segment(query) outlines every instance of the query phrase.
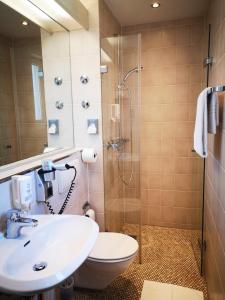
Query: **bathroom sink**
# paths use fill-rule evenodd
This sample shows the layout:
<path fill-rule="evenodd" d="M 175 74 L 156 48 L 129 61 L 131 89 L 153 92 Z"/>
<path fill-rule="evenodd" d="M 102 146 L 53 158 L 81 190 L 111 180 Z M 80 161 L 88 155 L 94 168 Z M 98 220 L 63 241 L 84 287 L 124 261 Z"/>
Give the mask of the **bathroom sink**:
<path fill-rule="evenodd" d="M 23 228 L 20 237 L 16 239 L 6 239 L 0 240 L 0 289 L 9 293 L 30 294 L 51 288 L 63 281 L 68 277 L 85 261 L 92 249 L 97 238 L 99 230 L 97 224 L 87 217 L 75 215 L 35 215 L 31 217 L 37 219 L 39 223 L 36 228 Z"/>

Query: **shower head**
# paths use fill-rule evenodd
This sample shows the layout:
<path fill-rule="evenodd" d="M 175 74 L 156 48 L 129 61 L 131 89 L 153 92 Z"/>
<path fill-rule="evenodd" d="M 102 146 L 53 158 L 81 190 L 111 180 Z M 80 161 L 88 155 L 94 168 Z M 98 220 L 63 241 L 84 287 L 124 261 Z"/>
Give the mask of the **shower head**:
<path fill-rule="evenodd" d="M 131 75 L 135 72 L 137 72 L 138 74 L 139 70 L 140 70 L 144 69 L 143 68 L 143 66 L 141 66 L 140 69 L 138 68 L 140 67 L 136 67 L 127 72 L 123 79 L 123 83 L 127 82 L 126 81 L 130 76 Z"/>
<path fill-rule="evenodd" d="M 121 85 L 120 83 L 118 87 L 122 87 L 124 86 L 126 81 L 134 72 L 138 73 L 139 71 L 143 70 L 143 66 L 139 67 L 141 68 L 137 67 L 136 67 L 128 71 L 125 75 L 123 79 Z"/>

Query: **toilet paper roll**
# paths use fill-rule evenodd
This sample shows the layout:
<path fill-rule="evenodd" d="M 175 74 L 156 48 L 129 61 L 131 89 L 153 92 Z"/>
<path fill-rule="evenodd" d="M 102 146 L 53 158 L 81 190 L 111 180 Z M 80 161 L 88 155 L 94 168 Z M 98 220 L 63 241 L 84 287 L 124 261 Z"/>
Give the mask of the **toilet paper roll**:
<path fill-rule="evenodd" d="M 90 218 L 95 221 L 95 211 L 92 209 L 90 209 L 86 211 L 85 216 Z"/>
<path fill-rule="evenodd" d="M 96 149 L 90 148 L 85 148 L 84 150 L 83 148 L 82 154 L 82 158 L 83 162 L 88 163 L 95 163 L 97 159 L 97 154 L 95 150 Z"/>

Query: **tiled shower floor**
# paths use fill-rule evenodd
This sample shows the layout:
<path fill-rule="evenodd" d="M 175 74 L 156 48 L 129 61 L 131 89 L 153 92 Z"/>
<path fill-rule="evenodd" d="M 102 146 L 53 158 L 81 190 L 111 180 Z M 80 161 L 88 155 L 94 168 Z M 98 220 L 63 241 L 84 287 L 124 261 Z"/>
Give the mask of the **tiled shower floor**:
<path fill-rule="evenodd" d="M 149 226 L 143 226 L 142 232 L 143 242 L 143 247 L 142 264 L 139 264 L 137 259 L 125 273 L 120 276 L 107 288 L 103 291 L 93 291 L 82 289 L 76 289 L 74 296 L 74 300 L 105 299 L 120 300 L 139 300 L 143 286 L 144 280 L 150 280 L 175 284 L 203 291 L 206 299 L 207 299 L 207 290 L 205 280 L 200 276 L 199 271 L 194 254 L 190 238 L 193 234 L 192 230 L 173 229 Z M 132 226 L 125 226 L 125 232 L 132 234 L 133 230 Z"/>

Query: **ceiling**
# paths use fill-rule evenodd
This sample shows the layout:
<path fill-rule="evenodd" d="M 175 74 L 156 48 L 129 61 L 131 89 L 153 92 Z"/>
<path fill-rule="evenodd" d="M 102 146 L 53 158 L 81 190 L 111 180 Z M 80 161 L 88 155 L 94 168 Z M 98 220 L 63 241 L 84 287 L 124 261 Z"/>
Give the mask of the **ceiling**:
<path fill-rule="evenodd" d="M 157 9 L 152 9 L 151 4 L 155 0 L 104 0 L 114 15 L 121 25 L 125 26 L 156 22 L 174 20 L 194 17 L 203 16 L 209 4 L 209 0 L 157 0 L 162 5 Z"/>
<path fill-rule="evenodd" d="M 25 19 L 24 17 L 15 11 L 11 8 L 1 2 L 0 3 L 0 35 L 7 37 L 14 38 L 12 39 L 26 38 L 40 36 L 40 28 L 36 25 L 30 21 L 29 22 L 29 26 L 22 26 L 21 22 Z"/>

